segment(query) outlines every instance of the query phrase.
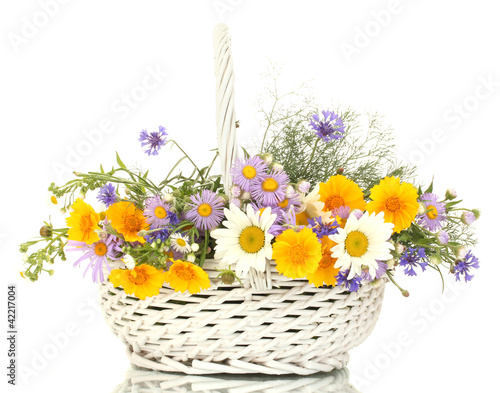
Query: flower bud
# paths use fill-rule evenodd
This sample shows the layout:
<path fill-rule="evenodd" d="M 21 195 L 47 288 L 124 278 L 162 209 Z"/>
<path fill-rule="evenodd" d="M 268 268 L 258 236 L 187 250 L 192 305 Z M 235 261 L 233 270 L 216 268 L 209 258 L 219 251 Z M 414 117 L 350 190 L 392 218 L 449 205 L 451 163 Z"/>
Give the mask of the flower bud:
<path fill-rule="evenodd" d="M 54 272 L 55 271 L 51 269 L 51 270 L 48 271 L 49 275 L 52 276 L 53 276 Z"/>
<path fill-rule="evenodd" d="M 381 280 L 375 279 L 377 280 L 372 281 L 371 284 L 374 288 L 376 288 L 380 287 L 381 283 Z"/>
<path fill-rule="evenodd" d="M 296 192 L 293 186 L 289 185 L 288 185 L 285 190 L 285 197 L 291 199 L 289 198 L 293 198 L 295 196 Z"/>
<path fill-rule="evenodd" d="M 395 260 L 396 259 L 392 258 L 386 261 L 387 267 L 387 269 L 393 269 L 395 265 Z"/>
<path fill-rule="evenodd" d="M 196 258 L 195 254 L 193 253 L 188 253 L 186 257 L 186 261 L 191 262 L 191 263 L 195 262 Z"/>
<path fill-rule="evenodd" d="M 437 254 L 436 254 L 429 256 L 429 262 L 434 265 L 436 266 L 441 264 L 443 261 L 441 257 Z"/>
<path fill-rule="evenodd" d="M 221 276 L 221 281 L 225 284 L 229 285 L 233 284 L 235 280 L 235 276 L 234 272 L 229 271 L 225 271 Z"/>
<path fill-rule="evenodd" d="M 453 188 L 448 188 L 450 189 L 446 190 L 445 197 L 446 200 L 451 200 L 456 198 L 457 197 L 457 193 L 455 189 Z"/>
<path fill-rule="evenodd" d="M 40 236 L 46 238 L 48 238 L 52 236 L 52 230 L 49 226 L 45 225 L 41 227 L 40 232 Z"/>
<path fill-rule="evenodd" d="M 457 259 L 462 260 L 466 257 L 468 251 L 465 246 L 463 246 L 456 250 L 455 254 L 457 258 Z"/>
<path fill-rule="evenodd" d="M 476 219 L 479 219 L 481 215 L 481 213 L 479 209 L 472 209 L 472 213 L 475 215 Z"/>
<path fill-rule="evenodd" d="M 398 242 L 395 246 L 395 250 L 398 255 L 400 255 L 404 253 L 406 249 L 406 248 L 403 244 L 399 243 Z"/>
<path fill-rule="evenodd" d="M 440 230 L 437 234 L 437 239 L 439 244 L 441 245 L 445 245 L 449 243 L 450 238 L 449 234 L 445 231 L 444 230 Z"/>
<path fill-rule="evenodd" d="M 407 290 L 403 290 L 402 293 L 403 296 L 405 297 L 409 297 L 410 294 L 409 293 Z"/>
<path fill-rule="evenodd" d="M 199 245 L 197 243 L 193 243 L 191 246 L 191 250 L 194 252 L 197 252 L 199 249 Z"/>
<path fill-rule="evenodd" d="M 273 161 L 273 156 L 269 153 L 265 153 L 267 154 L 261 155 L 262 160 L 268 165 L 271 165 Z"/>
<path fill-rule="evenodd" d="M 284 168 L 283 165 L 280 164 L 275 162 L 275 163 L 271 165 L 273 166 L 270 168 L 274 171 L 278 171 L 277 172 L 283 171 Z"/>
<path fill-rule="evenodd" d="M 27 262 L 28 260 L 28 256 L 25 252 L 23 255 L 22 253 L 22 258 L 23 262 Z"/>
<path fill-rule="evenodd" d="M 174 198 L 173 195 L 167 192 L 163 192 L 163 194 L 162 195 L 165 202 L 168 203 L 172 202 Z"/>
<path fill-rule="evenodd" d="M 349 214 L 352 215 L 358 219 L 358 220 L 363 216 L 363 212 L 359 209 L 355 209 Z"/>
<path fill-rule="evenodd" d="M 471 225 L 476 219 L 476 217 L 474 213 L 469 211 L 464 211 L 461 217 L 461 221 L 465 224 L 467 225 Z"/>
<path fill-rule="evenodd" d="M 240 187 L 236 184 L 231 187 L 231 192 L 232 196 L 237 198 L 241 196 L 242 191 Z"/>
<path fill-rule="evenodd" d="M 177 197 L 176 198 L 181 196 L 181 194 L 180 190 L 177 189 L 172 192 L 173 197 Z"/>
<path fill-rule="evenodd" d="M 297 190 L 302 193 L 305 194 L 306 194 L 309 192 L 311 185 L 307 180 L 302 180 L 298 182 L 297 186 Z"/>
<path fill-rule="evenodd" d="M 242 207 L 242 203 L 241 199 L 237 198 L 232 198 L 234 199 L 231 199 L 230 203 L 234 204 L 236 207 L 240 208 Z"/>
<path fill-rule="evenodd" d="M 246 201 L 250 200 L 251 198 L 251 193 L 246 191 L 241 194 L 241 200 Z"/>
<path fill-rule="evenodd" d="M 426 213 L 427 212 L 427 208 L 425 204 L 421 202 L 418 202 L 418 206 L 417 215 L 422 215 Z"/>

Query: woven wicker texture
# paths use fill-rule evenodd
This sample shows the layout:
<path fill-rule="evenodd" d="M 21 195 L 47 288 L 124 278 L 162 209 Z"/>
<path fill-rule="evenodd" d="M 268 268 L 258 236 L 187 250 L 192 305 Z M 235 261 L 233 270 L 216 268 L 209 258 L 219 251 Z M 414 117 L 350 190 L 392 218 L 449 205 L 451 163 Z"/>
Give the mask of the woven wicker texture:
<path fill-rule="evenodd" d="M 345 369 L 327 373 L 319 373 L 312 376 L 276 376 L 254 375 L 237 376 L 231 375 L 209 376 L 196 376 L 157 372 L 132 368 L 127 371 L 123 383 L 116 387 L 113 393 L 168 393 L 172 392 L 185 393 L 195 392 L 212 393 L 307 393 L 313 392 L 330 393 L 360 393 L 349 384 L 349 372 Z"/>
<path fill-rule="evenodd" d="M 197 295 L 182 294 L 164 286 L 158 296 L 141 301 L 125 294 L 121 288 L 115 288 L 107 281 L 100 286 L 99 298 L 106 319 L 113 331 L 128 347 L 128 355 L 132 363 L 140 367 L 161 371 L 169 371 L 200 375 L 217 373 L 310 374 L 320 371 L 326 372 L 345 367 L 349 359 L 348 351 L 363 341 L 371 332 L 378 318 L 383 297 L 384 283 L 378 289 L 366 284 L 358 293 L 343 292 L 340 288 L 315 288 L 304 280 L 290 280 L 280 275 L 271 267 L 270 278 L 273 288 L 264 292 L 251 288 L 249 280 L 243 282 L 245 287 L 224 285 L 217 279 L 216 260 L 206 260 L 204 267 L 211 278 L 212 288 Z"/>

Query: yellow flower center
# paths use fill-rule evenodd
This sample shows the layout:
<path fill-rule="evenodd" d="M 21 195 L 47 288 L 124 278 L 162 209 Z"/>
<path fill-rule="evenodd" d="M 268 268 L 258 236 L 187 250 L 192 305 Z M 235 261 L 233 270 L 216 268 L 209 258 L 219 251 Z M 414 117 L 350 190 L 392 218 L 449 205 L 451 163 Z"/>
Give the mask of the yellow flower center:
<path fill-rule="evenodd" d="M 50 200 L 52 204 L 57 205 L 58 203 L 58 201 L 56 197 L 55 196 L 51 196 Z"/>
<path fill-rule="evenodd" d="M 391 197 L 387 199 L 385 203 L 386 207 L 387 210 L 394 213 L 395 212 L 397 212 L 401 207 L 400 200 L 396 197 Z"/>
<path fill-rule="evenodd" d="M 179 239 L 176 239 L 177 246 L 178 245 L 181 247 L 185 247 L 186 245 L 186 241 L 183 239 L 181 238 L 177 238 Z"/>
<path fill-rule="evenodd" d="M 102 212 L 100 212 L 99 215 L 100 221 L 101 221 L 105 220 L 106 216 L 106 212 L 104 211 Z"/>
<path fill-rule="evenodd" d="M 189 266 L 179 265 L 175 265 L 170 268 L 172 269 L 174 274 L 179 278 L 185 281 L 191 281 L 194 277 L 195 276 L 192 270 Z"/>
<path fill-rule="evenodd" d="M 106 255 L 107 251 L 107 247 L 103 242 L 99 242 L 95 245 L 94 249 L 94 253 L 99 256 L 103 256 Z"/>
<path fill-rule="evenodd" d="M 353 231 L 348 234 L 345 243 L 345 248 L 349 255 L 353 257 L 360 257 L 365 254 L 368 248 L 368 239 L 366 235 L 361 232 L 357 231 Z"/>
<path fill-rule="evenodd" d="M 142 285 L 147 281 L 148 277 L 142 270 L 143 269 L 135 269 L 129 272 L 129 281 L 134 284 L 137 285 Z"/>
<path fill-rule="evenodd" d="M 241 233 L 239 238 L 239 242 L 241 247 L 245 252 L 250 253 L 255 253 L 259 251 L 264 247 L 265 241 L 265 234 L 263 230 L 255 226 L 251 226 L 244 229 Z"/>
<path fill-rule="evenodd" d="M 278 206 L 282 208 L 286 208 L 288 206 L 289 202 L 289 201 L 286 197 L 282 202 L 278 203 Z"/>
<path fill-rule="evenodd" d="M 289 257 L 291 261 L 294 265 L 300 264 L 304 264 L 307 254 L 307 252 L 305 248 L 301 243 L 290 248 L 289 253 Z"/>
<path fill-rule="evenodd" d="M 330 211 L 337 208 L 344 206 L 345 206 L 345 202 L 343 198 L 341 196 L 337 195 L 332 195 L 327 198 L 325 202 L 325 211 Z"/>
<path fill-rule="evenodd" d="M 212 212 L 212 207 L 208 204 L 206 203 L 202 203 L 204 204 L 200 204 L 197 210 L 199 215 L 203 217 L 209 217 Z"/>
<path fill-rule="evenodd" d="M 438 216 L 438 212 L 436 207 L 432 205 L 429 205 L 427 208 L 427 216 L 428 218 L 433 220 L 437 218 Z"/>
<path fill-rule="evenodd" d="M 167 216 L 167 212 L 165 208 L 161 206 L 157 206 L 154 211 L 155 216 L 159 219 L 163 219 Z"/>
<path fill-rule="evenodd" d="M 82 215 L 80 221 L 80 231 L 86 233 L 84 232 L 89 232 L 93 227 L 91 217 L 90 215 Z"/>
<path fill-rule="evenodd" d="M 276 191 L 279 187 L 279 185 L 277 181 L 275 179 L 271 178 L 267 178 L 267 179 L 263 181 L 262 186 L 262 190 L 268 192 L 272 192 Z"/>
<path fill-rule="evenodd" d="M 124 219 L 124 225 L 127 231 L 134 232 L 138 232 L 141 228 L 141 223 L 139 219 L 136 215 L 126 215 Z"/>
<path fill-rule="evenodd" d="M 252 166 L 245 166 L 242 171 L 243 176 L 248 179 L 254 179 L 257 174 L 257 173 L 256 169 Z"/>

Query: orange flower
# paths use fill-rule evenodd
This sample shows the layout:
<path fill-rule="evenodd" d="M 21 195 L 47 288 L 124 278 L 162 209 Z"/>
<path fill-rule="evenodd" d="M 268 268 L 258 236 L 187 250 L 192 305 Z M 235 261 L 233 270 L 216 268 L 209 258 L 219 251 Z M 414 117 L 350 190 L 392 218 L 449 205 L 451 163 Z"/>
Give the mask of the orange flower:
<path fill-rule="evenodd" d="M 73 210 L 70 214 L 70 217 L 66 218 L 66 223 L 69 227 L 68 234 L 68 239 L 71 240 L 84 242 L 89 245 L 97 242 L 99 238 L 95 230 L 100 228 L 98 227 L 99 220 L 99 216 L 90 205 L 86 203 L 79 197 L 71 206 Z"/>
<path fill-rule="evenodd" d="M 323 211 L 329 212 L 347 205 L 351 210 L 358 209 L 364 211 L 366 204 L 362 190 L 356 183 L 342 175 L 334 175 L 325 183 L 320 183 L 320 188 L 319 192 L 320 196 L 320 201 L 324 203 Z"/>
<path fill-rule="evenodd" d="M 137 236 L 139 231 L 147 229 L 148 225 L 142 211 L 135 206 L 132 202 L 121 201 L 121 202 L 116 203 L 109 207 L 106 214 L 108 219 L 111 221 L 111 226 L 117 231 L 123 235 L 125 240 L 131 242 L 138 241 L 144 244 L 145 240 L 143 237 Z"/>
<path fill-rule="evenodd" d="M 122 269 L 116 269 L 112 270 L 109 276 L 109 281 L 116 287 L 122 286 L 126 294 L 130 295 L 134 295 L 143 301 L 146 297 L 151 297 L 159 294 L 160 289 L 165 281 L 166 273 L 159 270 L 152 266 L 145 264 L 137 266 L 132 270 Z"/>
<path fill-rule="evenodd" d="M 315 285 L 316 287 L 320 287 L 324 285 L 330 285 L 335 286 L 337 282 L 336 277 L 340 270 L 340 269 L 333 267 L 338 259 L 331 256 L 331 250 L 336 244 L 328 236 L 324 236 L 321 240 L 322 242 L 321 246 L 322 250 L 322 257 L 319 263 L 317 270 L 307 276 L 309 283 Z"/>
<path fill-rule="evenodd" d="M 200 267 L 191 263 L 179 260 L 174 260 L 167 273 L 166 280 L 172 288 L 176 291 L 182 292 L 189 291 L 189 293 L 194 294 L 199 292 L 203 289 L 208 289 L 211 285 L 210 280 L 207 273 Z"/>

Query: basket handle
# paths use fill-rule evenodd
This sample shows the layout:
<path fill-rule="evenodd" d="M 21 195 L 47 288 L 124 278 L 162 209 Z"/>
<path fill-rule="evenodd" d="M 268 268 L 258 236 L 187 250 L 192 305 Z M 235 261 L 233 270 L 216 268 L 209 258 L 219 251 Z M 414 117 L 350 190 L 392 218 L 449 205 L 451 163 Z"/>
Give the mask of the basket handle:
<path fill-rule="evenodd" d="M 226 195 L 230 196 L 231 178 L 231 168 L 238 154 L 238 150 L 236 134 L 235 98 L 234 89 L 234 82 L 233 65 L 231 51 L 231 42 L 228 25 L 220 24 L 215 27 L 214 36 L 215 62 L 216 90 L 216 120 L 217 132 L 219 155 L 221 163 L 221 172 L 224 188 Z"/>

